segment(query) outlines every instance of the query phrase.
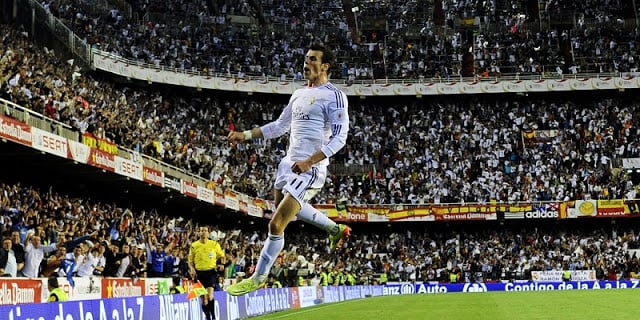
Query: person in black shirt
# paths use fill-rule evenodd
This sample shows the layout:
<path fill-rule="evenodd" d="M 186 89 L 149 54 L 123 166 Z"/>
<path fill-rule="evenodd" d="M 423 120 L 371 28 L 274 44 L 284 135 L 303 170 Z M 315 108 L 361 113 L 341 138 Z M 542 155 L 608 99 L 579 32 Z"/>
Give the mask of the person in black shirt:
<path fill-rule="evenodd" d="M 118 258 L 119 248 L 115 241 L 111 244 L 105 241 L 101 244 L 105 246 L 105 250 L 103 255 L 105 259 L 105 267 L 102 273 L 103 276 L 108 277 L 115 277 L 119 266 L 117 263 L 119 256 Z"/>
<path fill-rule="evenodd" d="M 11 234 L 12 245 L 12 249 L 14 253 L 16 259 L 18 275 L 20 275 L 25 263 L 25 253 L 23 245 L 20 241 L 20 235 L 19 231 L 13 231 Z"/>

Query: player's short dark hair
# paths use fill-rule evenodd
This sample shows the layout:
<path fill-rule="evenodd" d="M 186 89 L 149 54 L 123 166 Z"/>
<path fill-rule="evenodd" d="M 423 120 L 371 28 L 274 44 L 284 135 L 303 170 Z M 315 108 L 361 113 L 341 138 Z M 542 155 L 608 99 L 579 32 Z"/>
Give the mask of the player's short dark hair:
<path fill-rule="evenodd" d="M 329 64 L 330 68 L 334 66 L 335 62 L 335 55 L 333 51 L 329 48 L 321 43 L 316 42 L 312 44 L 311 45 L 309 49 L 315 51 L 320 51 L 323 53 L 322 56 L 322 63 L 326 63 Z"/>

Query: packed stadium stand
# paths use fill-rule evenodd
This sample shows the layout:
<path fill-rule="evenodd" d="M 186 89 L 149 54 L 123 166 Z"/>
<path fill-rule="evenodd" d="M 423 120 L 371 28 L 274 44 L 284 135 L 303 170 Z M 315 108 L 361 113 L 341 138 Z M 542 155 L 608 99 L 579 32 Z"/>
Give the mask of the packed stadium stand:
<path fill-rule="evenodd" d="M 637 77 L 639 34 L 636 8 L 629 8 L 629 1 L 534 1 L 429 1 L 426 7 L 415 1 L 350 2 L 326 1 L 246 1 L 151 1 L 104 1 L 95 6 L 83 1 L 25 1 L 46 11 L 51 19 L 58 19 L 87 46 L 147 67 L 236 79 L 300 79 L 300 62 L 309 43 L 319 40 L 337 47 L 340 66 L 331 76 L 345 82 L 407 81 L 412 82 L 534 78 Z M 350 97 L 351 133 L 346 147 L 335 159 L 325 189 L 313 200 L 319 205 L 410 207 L 447 204 L 534 203 L 544 206 L 576 201 L 636 200 L 638 173 L 623 166 L 625 159 L 640 157 L 638 89 L 549 93 L 456 95 L 364 98 Z M 52 133 L 73 132 L 160 162 L 184 175 L 209 181 L 219 189 L 271 201 L 274 169 L 286 150 L 286 138 L 229 147 L 225 138 L 230 129 L 245 130 L 272 120 L 287 102 L 286 95 L 205 90 L 137 81 L 90 69 L 76 48 L 66 49 L 51 36 L 35 35 L 33 28 L 4 12 L 0 33 L 0 97 L 33 113 Z M 17 261 L 33 268 L 27 276 L 60 274 L 61 247 L 101 262 L 102 269 L 75 271 L 85 275 L 145 277 L 147 254 L 159 244 L 169 245 L 165 275 L 187 276 L 184 256 L 199 224 L 216 225 L 214 236 L 228 253 L 227 278 L 251 273 L 264 240 L 266 219 L 249 217 L 213 205 L 205 206 L 157 188 L 135 196 L 144 186 L 96 170 L 72 177 L 84 186 L 75 188 L 61 182 L 64 174 L 75 170 L 73 164 L 37 154 L 38 161 L 23 160 L 35 156 L 24 149 L 7 148 L 16 168 L 27 163 L 51 171 L 51 175 L 7 174 L 0 185 L 0 229 L 3 239 L 11 239 Z M 287 285 L 297 285 L 299 274 L 314 279 L 321 271 L 356 273 L 358 283 L 377 283 L 380 274 L 388 274 L 389 281 L 448 281 L 451 272 L 459 272 L 465 281 L 529 280 L 533 270 L 595 270 L 598 279 L 637 278 L 640 266 L 633 250 L 640 249 L 637 217 L 627 217 L 622 224 L 610 217 L 571 223 L 560 220 L 557 214 L 548 221 L 505 221 L 504 214 L 489 222 L 359 223 L 339 255 L 328 254 L 328 241 L 320 234 L 309 240 L 310 227 L 297 222 L 274 272 Z M 47 252 L 42 257 L 18 256 L 19 247 L 38 236 Z M 116 265 L 124 246 L 132 250 L 130 267 L 120 271 Z M 100 193 L 101 188 L 123 189 L 111 195 Z M 5 103 L 2 116 L 12 118 L 12 109 Z M 634 216 L 638 207 L 632 202 L 625 215 Z M 161 202 L 178 203 L 168 210 Z"/>

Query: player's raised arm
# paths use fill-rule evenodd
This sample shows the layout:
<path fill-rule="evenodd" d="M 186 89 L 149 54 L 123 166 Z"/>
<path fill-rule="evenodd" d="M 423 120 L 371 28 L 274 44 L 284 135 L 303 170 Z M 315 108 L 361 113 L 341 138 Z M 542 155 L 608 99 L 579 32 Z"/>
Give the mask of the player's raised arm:
<path fill-rule="evenodd" d="M 236 131 L 231 131 L 228 136 L 229 143 L 237 143 L 256 138 L 272 139 L 273 138 L 278 137 L 290 131 L 291 115 L 291 101 L 285 108 L 277 119 L 260 127 L 250 129 L 242 132 Z"/>

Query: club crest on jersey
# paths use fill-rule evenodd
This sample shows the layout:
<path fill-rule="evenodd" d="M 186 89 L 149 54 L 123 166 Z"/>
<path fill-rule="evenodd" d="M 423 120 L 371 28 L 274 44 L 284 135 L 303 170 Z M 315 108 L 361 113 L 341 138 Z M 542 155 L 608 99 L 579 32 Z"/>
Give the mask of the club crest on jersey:
<path fill-rule="evenodd" d="M 316 99 L 315 96 L 313 96 L 310 98 L 309 105 L 310 105 L 314 104 Z"/>

